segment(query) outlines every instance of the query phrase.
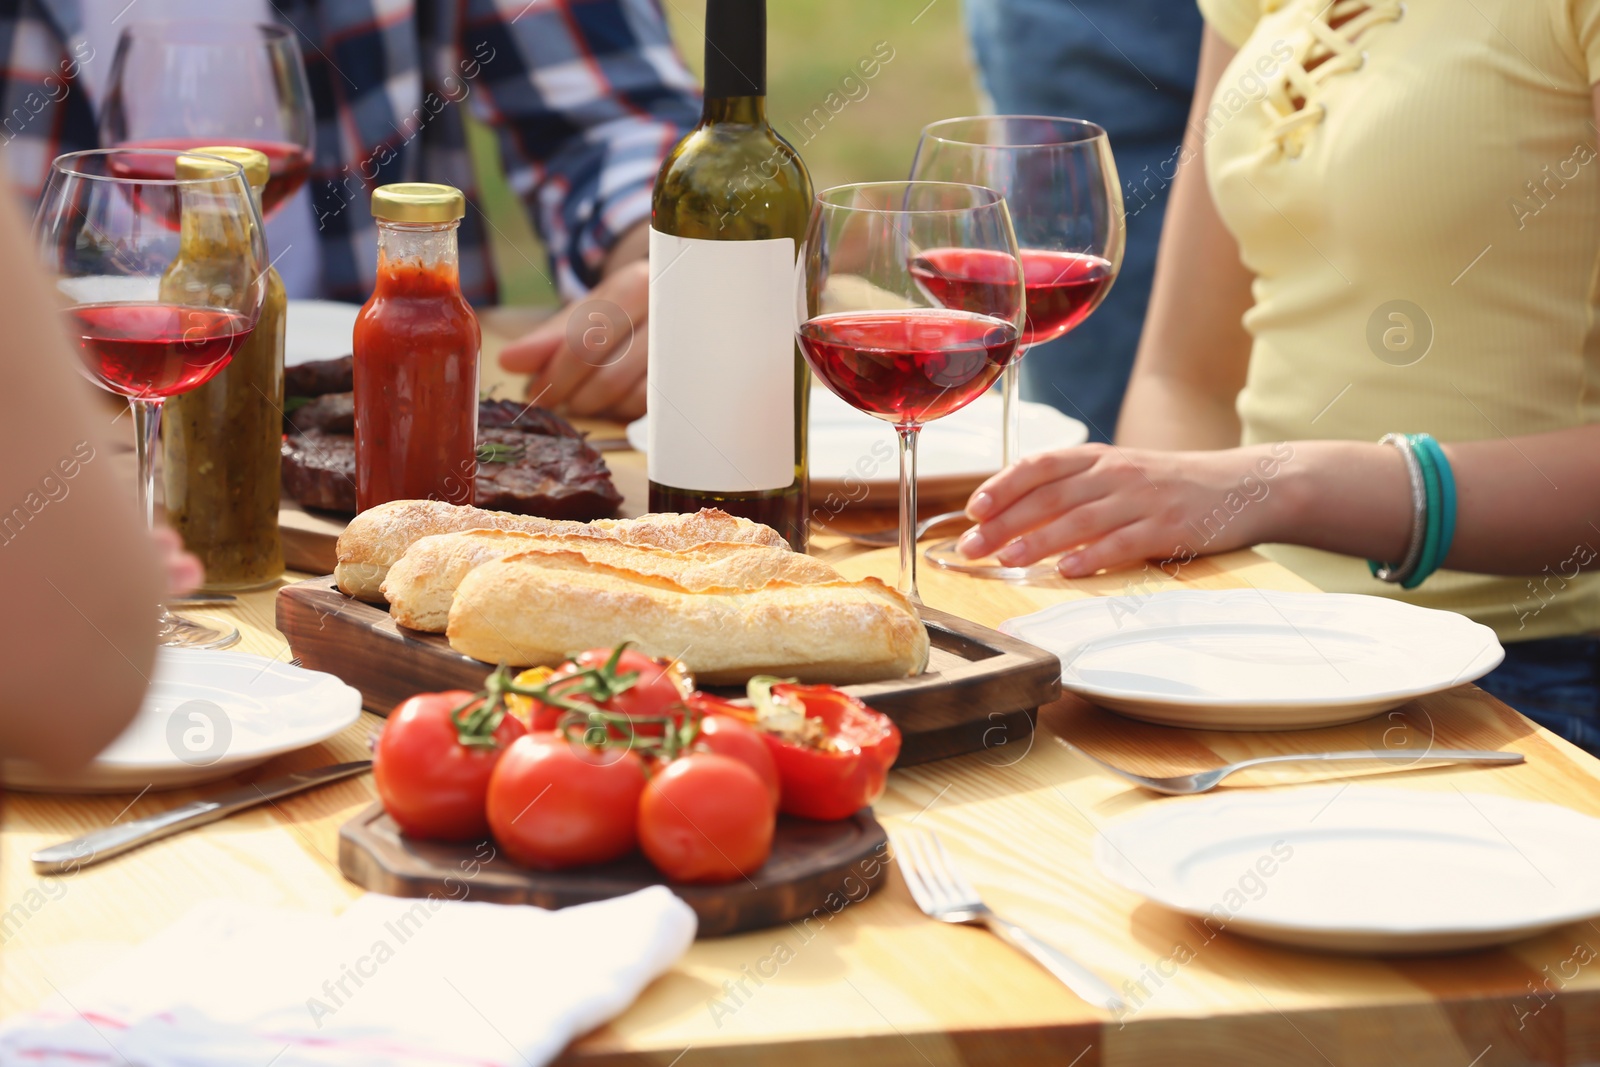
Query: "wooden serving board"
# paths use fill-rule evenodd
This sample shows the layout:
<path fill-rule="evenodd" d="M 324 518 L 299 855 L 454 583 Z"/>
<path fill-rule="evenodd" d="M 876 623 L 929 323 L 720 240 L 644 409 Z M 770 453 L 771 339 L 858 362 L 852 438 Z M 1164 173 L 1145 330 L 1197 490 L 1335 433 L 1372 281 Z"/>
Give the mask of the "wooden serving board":
<path fill-rule="evenodd" d="M 802 918 L 824 909 L 831 915 L 849 902 L 860 900 L 882 882 L 888 870 L 887 835 L 868 809 L 838 822 L 814 822 L 780 815 L 771 855 L 765 865 L 745 879 L 719 885 L 670 884 L 638 853 L 610 864 L 560 872 L 533 871 L 511 864 L 490 841 L 468 844 L 415 841 L 403 836 L 379 804 L 372 804 L 340 829 L 339 866 L 349 879 L 370 890 L 400 897 L 436 897 L 534 905 L 551 909 L 617 897 L 656 884 L 664 884 L 693 908 L 699 919 L 698 936 L 709 937 L 765 927 Z"/>
<path fill-rule="evenodd" d="M 331 573 L 335 566 L 337 540 L 348 524 L 348 517 L 329 512 L 307 510 L 286 495 L 280 503 L 279 514 L 280 536 L 287 570 L 315 574 Z"/>
<path fill-rule="evenodd" d="M 923 606 L 921 613 L 933 646 L 928 670 L 916 677 L 844 687 L 896 721 L 904 736 L 899 765 L 909 765 L 1023 741 L 1031 737 L 1037 708 L 1060 698 L 1060 663 L 1053 654 L 953 615 Z M 292 584 L 278 591 L 275 622 L 302 666 L 334 674 L 361 691 L 366 709 L 385 716 L 395 705 L 419 692 L 453 689 L 479 690 L 492 666 L 452 650 L 444 636 L 400 628 L 383 609 L 348 597 L 339 591 L 330 576 Z"/>

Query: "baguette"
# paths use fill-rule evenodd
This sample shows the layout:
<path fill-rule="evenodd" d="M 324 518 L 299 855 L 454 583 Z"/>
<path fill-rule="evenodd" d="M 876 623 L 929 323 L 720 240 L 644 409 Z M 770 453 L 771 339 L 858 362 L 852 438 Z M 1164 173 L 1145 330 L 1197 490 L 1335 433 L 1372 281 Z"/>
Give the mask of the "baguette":
<path fill-rule="evenodd" d="M 788 545 L 777 530 L 709 508 L 690 514 L 653 514 L 634 519 L 604 519 L 586 523 L 496 512 L 431 500 L 405 500 L 386 503 L 357 514 L 337 540 L 335 578 L 339 588 L 349 596 L 375 603 L 384 603 L 381 587 L 388 570 L 412 544 L 426 536 L 477 529 L 514 530 L 537 534 L 607 538 L 624 543 L 676 550 L 708 542 L 739 542 L 781 547 Z"/>
<path fill-rule="evenodd" d="M 669 578 L 693 592 L 716 588 L 756 589 L 776 579 L 800 585 L 844 580 L 830 565 L 799 552 L 747 543 L 709 542 L 675 552 L 595 537 L 542 535 L 506 530 L 484 529 L 428 536 L 417 541 L 389 569 L 380 590 L 389 603 L 391 617 L 401 626 L 428 632 L 444 633 L 455 591 L 468 572 L 482 564 L 524 552 L 574 551 L 593 562 Z"/>
<path fill-rule="evenodd" d="M 579 552 L 557 550 L 518 554 L 474 568 L 462 579 L 450 610 L 447 631 L 453 649 L 486 662 L 530 666 L 554 666 L 579 649 L 632 642 L 648 655 L 679 658 L 705 684 L 739 684 L 758 674 L 773 674 L 816 683 L 849 684 L 914 675 L 927 666 L 929 635 L 909 601 L 876 579 L 800 584 L 775 580 L 753 590 L 706 589 L 696 592 L 667 577 L 591 561 Z"/>

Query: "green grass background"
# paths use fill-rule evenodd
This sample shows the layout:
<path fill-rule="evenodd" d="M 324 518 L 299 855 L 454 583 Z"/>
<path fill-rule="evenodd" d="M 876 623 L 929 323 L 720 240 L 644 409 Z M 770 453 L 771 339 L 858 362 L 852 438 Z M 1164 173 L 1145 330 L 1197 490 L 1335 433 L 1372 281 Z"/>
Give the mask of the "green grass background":
<path fill-rule="evenodd" d="M 769 0 L 769 121 L 800 150 L 818 189 L 847 182 L 906 178 L 921 126 L 936 119 L 974 112 L 977 96 L 957 0 Z M 546 259 L 524 209 L 503 182 L 493 137 L 486 128 L 474 125 L 470 132 L 484 210 L 493 224 L 492 245 L 505 304 L 554 303 L 558 299 L 547 281 Z M 697 76 L 703 67 L 703 0 L 660 0 L 678 47 Z M 861 79 L 856 63 L 872 56 L 882 41 L 894 54 L 871 81 Z M 827 113 L 830 92 L 837 111 L 819 131 L 814 119 L 810 133 L 796 133 L 796 125 L 816 107 Z M 840 82 L 848 75 L 857 79 L 852 102 Z"/>

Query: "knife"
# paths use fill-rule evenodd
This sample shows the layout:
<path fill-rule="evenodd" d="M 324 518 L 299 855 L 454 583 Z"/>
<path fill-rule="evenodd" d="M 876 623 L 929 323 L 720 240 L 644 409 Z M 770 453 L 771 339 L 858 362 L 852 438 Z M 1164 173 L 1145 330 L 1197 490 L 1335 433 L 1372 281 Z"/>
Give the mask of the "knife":
<path fill-rule="evenodd" d="M 120 825 L 110 826 L 32 853 L 30 857 L 36 871 L 41 874 L 70 874 L 81 868 L 116 856 L 151 842 L 188 829 L 210 823 L 254 806 L 365 772 L 372 767 L 371 760 L 359 760 L 291 774 L 265 782 L 251 784 Z"/>
<path fill-rule="evenodd" d="M 167 597 L 162 603 L 166 605 L 183 606 L 218 605 L 231 605 L 236 604 L 238 599 L 235 595 L 223 593 L 205 593 L 198 592 L 183 595 Z"/>

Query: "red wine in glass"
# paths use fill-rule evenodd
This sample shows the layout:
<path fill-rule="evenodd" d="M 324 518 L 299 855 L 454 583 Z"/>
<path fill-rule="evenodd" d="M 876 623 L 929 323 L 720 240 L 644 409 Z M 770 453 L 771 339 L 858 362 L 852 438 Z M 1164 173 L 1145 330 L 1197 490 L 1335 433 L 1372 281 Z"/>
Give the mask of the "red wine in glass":
<path fill-rule="evenodd" d="M 916 308 L 899 310 L 830 313 L 810 319 L 799 327 L 799 339 L 814 371 L 830 389 L 857 409 L 898 424 L 919 424 L 948 415 L 975 399 L 991 386 L 1017 351 L 1019 333 L 1010 321 L 959 309 Z"/>
<path fill-rule="evenodd" d="M 175 160 L 173 156 L 154 153 L 147 155 L 137 154 L 140 148 L 173 151 L 190 151 L 201 147 L 224 144 L 258 150 L 268 157 L 269 177 L 262 195 L 263 218 L 270 218 L 280 206 L 296 193 L 308 178 L 312 158 L 309 149 L 293 143 L 232 138 L 168 137 L 127 142 L 117 147 L 132 151 L 128 154 L 115 156 L 109 168 L 115 176 L 136 179 L 170 179 L 174 176 Z M 176 217 L 176 212 L 164 211 L 159 215 Z M 145 187 L 146 196 L 150 195 L 150 187 Z"/>
<path fill-rule="evenodd" d="M 106 303 L 74 306 L 66 309 L 68 333 L 77 343 L 87 374 L 100 386 L 121 395 L 142 400 L 158 400 L 197 388 L 219 373 L 253 328 L 244 316 L 224 309 L 155 303 Z"/>
<path fill-rule="evenodd" d="M 1114 280 L 1115 270 L 1105 258 L 1088 254 L 1020 248 L 1023 271 L 1027 322 L 1020 343 L 1024 348 L 1060 337 L 1077 325 L 1095 308 Z M 929 296 L 949 308 L 993 307 L 998 290 L 1014 287 L 1014 266 L 1007 256 L 984 249 L 936 248 L 924 252 L 911 262 L 911 273 Z"/>

